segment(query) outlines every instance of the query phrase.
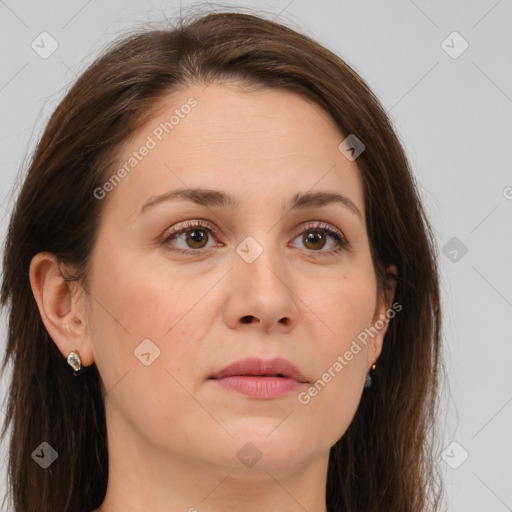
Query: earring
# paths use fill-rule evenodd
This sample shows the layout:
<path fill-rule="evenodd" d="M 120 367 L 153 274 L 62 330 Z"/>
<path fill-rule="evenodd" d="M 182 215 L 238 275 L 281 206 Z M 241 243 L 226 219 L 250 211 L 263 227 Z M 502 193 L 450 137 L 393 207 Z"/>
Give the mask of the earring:
<path fill-rule="evenodd" d="M 372 378 L 369 371 L 366 376 L 365 382 L 364 384 L 364 388 L 370 388 L 372 385 Z M 376 366 L 377 365 L 373 364 L 372 369 L 375 370 Z"/>
<path fill-rule="evenodd" d="M 74 349 L 74 351 L 70 352 L 70 353 L 67 358 L 67 362 L 69 365 L 74 371 L 75 376 L 81 371 L 82 367 L 82 363 L 80 353 L 79 355 L 78 349 Z"/>

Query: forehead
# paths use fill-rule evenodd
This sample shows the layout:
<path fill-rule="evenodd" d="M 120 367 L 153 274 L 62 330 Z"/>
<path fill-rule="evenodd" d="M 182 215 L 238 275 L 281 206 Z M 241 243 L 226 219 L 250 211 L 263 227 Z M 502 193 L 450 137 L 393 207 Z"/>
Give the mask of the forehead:
<path fill-rule="evenodd" d="M 338 148 L 345 137 L 324 110 L 317 104 L 298 94 L 286 89 L 261 89 L 248 91 L 233 84 L 216 84 L 197 84 L 171 93 L 160 102 L 153 117 L 135 132 L 123 147 L 112 173 L 124 168 L 122 181 L 109 193 L 109 203 L 122 207 L 126 203 L 126 213 L 145 202 L 148 197 L 164 193 L 174 188 L 200 187 L 223 190 L 242 199 L 242 204 L 249 204 L 264 197 L 267 202 L 279 197 L 279 203 L 283 205 L 283 196 L 316 189 L 337 191 L 349 195 L 361 212 L 365 211 L 359 170 L 355 162 L 347 159 Z"/>

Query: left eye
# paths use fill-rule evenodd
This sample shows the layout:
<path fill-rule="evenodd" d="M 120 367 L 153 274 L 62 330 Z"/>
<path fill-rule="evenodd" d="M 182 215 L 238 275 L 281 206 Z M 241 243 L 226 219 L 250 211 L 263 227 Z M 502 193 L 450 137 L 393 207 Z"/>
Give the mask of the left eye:
<path fill-rule="evenodd" d="M 314 226 L 306 227 L 296 239 L 301 238 L 301 240 L 304 244 L 306 248 L 314 252 L 318 252 L 319 249 L 322 249 L 326 246 L 328 238 L 334 239 L 334 248 L 324 251 L 319 251 L 328 254 L 336 253 L 343 249 L 346 244 L 343 235 L 329 226 L 322 225 L 324 226 Z"/>
<path fill-rule="evenodd" d="M 301 239 L 306 249 L 314 253 L 319 252 L 327 255 L 339 252 L 346 247 L 347 244 L 342 233 L 326 224 L 310 224 L 302 227 L 299 235 L 293 240 Z M 163 243 L 170 246 L 170 242 L 183 241 L 188 247 L 175 247 L 171 249 L 177 252 L 187 254 L 196 254 L 206 247 L 211 234 L 217 233 L 215 227 L 204 221 L 200 222 L 188 222 L 184 224 L 179 228 L 173 231 L 164 238 Z M 334 239 L 334 247 L 329 250 L 321 251 L 326 245 L 328 238 Z"/>

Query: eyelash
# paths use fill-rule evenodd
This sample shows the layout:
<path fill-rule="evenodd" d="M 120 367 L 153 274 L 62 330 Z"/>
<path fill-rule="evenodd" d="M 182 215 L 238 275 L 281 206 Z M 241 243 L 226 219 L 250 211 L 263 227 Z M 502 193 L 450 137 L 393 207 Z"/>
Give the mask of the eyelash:
<path fill-rule="evenodd" d="M 342 234 L 337 230 L 322 222 L 310 222 L 303 226 L 301 231 L 297 233 L 294 239 L 308 231 L 322 231 L 333 237 L 338 244 L 336 248 L 329 251 L 319 251 L 309 250 L 311 256 L 316 257 L 331 256 L 337 254 L 348 247 L 348 243 Z M 200 221 L 186 221 L 182 223 L 181 227 L 165 234 L 161 244 L 166 244 L 173 239 L 191 229 L 202 229 L 209 233 L 217 234 L 217 230 L 212 224 L 207 221 L 202 220 Z M 203 249 L 189 249 L 173 248 L 168 250 L 182 254 L 195 255 L 206 251 Z"/>

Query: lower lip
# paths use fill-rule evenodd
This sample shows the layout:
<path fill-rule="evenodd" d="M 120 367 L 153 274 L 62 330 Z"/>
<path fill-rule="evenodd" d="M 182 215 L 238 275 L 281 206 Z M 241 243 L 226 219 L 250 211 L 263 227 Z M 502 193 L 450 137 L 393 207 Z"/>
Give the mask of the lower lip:
<path fill-rule="evenodd" d="M 211 379 L 225 389 L 241 393 L 254 398 L 271 399 L 283 396 L 300 388 L 304 384 L 294 379 L 283 377 L 240 376 L 232 376 L 219 379 Z"/>

